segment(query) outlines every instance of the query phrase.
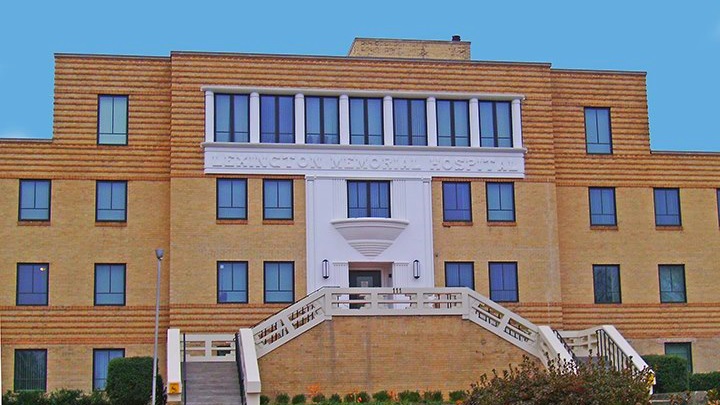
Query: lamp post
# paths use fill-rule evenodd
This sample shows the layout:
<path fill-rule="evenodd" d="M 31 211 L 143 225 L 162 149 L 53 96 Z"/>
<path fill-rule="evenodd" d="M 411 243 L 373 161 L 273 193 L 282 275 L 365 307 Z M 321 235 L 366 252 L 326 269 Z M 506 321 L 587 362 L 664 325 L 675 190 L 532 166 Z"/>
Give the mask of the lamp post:
<path fill-rule="evenodd" d="M 156 296 L 155 321 L 154 346 L 153 364 L 152 391 L 152 400 L 151 405 L 156 405 L 156 389 L 157 369 L 158 347 L 159 319 L 160 296 L 161 274 L 161 264 L 164 254 L 164 249 L 156 249 L 155 252 L 157 260 L 157 273 Z"/>

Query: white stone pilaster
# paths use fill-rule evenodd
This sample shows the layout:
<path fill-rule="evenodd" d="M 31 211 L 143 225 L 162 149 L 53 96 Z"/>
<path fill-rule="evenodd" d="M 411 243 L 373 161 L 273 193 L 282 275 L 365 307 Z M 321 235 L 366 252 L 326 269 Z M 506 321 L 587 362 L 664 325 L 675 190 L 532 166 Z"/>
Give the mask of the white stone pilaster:
<path fill-rule="evenodd" d="M 214 92 L 210 91 L 205 91 L 205 142 L 213 142 L 214 140 Z"/>
<path fill-rule="evenodd" d="M 255 92 L 251 92 L 249 99 L 249 108 L 250 112 L 249 121 L 250 143 L 260 143 L 260 98 L 259 93 Z"/>
<path fill-rule="evenodd" d="M 304 94 L 296 94 L 294 100 L 295 122 L 295 144 L 305 144 L 305 109 Z"/>
<path fill-rule="evenodd" d="M 349 117 L 350 113 L 349 102 L 349 97 L 346 95 L 340 95 L 339 100 L 339 128 L 340 144 L 346 145 L 350 144 L 350 126 Z"/>
<path fill-rule="evenodd" d="M 511 104 L 512 124 L 512 130 L 513 148 L 523 148 L 522 131 L 521 102 L 521 99 L 513 99 Z"/>
<path fill-rule="evenodd" d="M 437 122 L 436 101 L 435 97 L 428 97 L 426 101 L 426 114 L 427 126 L 428 146 L 437 146 Z"/>
<path fill-rule="evenodd" d="M 384 145 L 388 146 L 394 144 L 393 107 L 393 99 L 389 96 L 385 96 L 383 99 L 383 115 L 384 137 Z"/>
<path fill-rule="evenodd" d="M 470 134 L 470 147 L 478 147 L 481 145 L 480 140 L 480 130 L 479 107 L 479 102 L 477 98 L 471 98 L 469 102 L 469 112 Z"/>

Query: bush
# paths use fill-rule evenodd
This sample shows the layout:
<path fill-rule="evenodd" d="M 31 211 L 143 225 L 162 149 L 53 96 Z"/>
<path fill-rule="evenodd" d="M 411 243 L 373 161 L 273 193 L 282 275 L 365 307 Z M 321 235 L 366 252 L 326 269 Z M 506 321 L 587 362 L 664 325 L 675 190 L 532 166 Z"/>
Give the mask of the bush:
<path fill-rule="evenodd" d="M 660 355 L 648 355 L 643 357 L 644 361 L 652 368 L 655 374 L 656 384 L 654 390 L 657 393 L 683 392 L 689 389 L 687 366 L 686 360 L 676 356 Z"/>
<path fill-rule="evenodd" d="M 690 391 L 707 391 L 720 388 L 720 372 L 716 372 L 704 373 L 693 374 L 689 376 L 689 387 Z"/>
<path fill-rule="evenodd" d="M 151 397 L 152 387 L 150 383 L 153 374 L 152 365 L 152 358 L 148 357 L 130 357 L 126 358 L 118 358 L 111 360 L 108 367 L 107 382 L 105 390 L 110 400 L 113 405 L 147 405 Z M 157 390 L 156 405 L 164 405 L 166 402 L 166 397 L 161 376 L 158 374 L 156 382 Z"/>
<path fill-rule="evenodd" d="M 398 398 L 400 402 L 407 403 L 419 403 L 421 399 L 420 393 L 417 391 L 409 391 L 408 390 L 398 393 Z"/>
<path fill-rule="evenodd" d="M 277 395 L 275 399 L 275 403 L 279 405 L 285 405 L 289 404 L 290 400 L 290 398 L 288 394 L 284 393 L 281 393 Z"/>
<path fill-rule="evenodd" d="M 44 391 L 28 391 L 12 392 L 8 391 L 2 398 L 2 405 L 50 405 L 49 399 L 48 399 Z"/>
<path fill-rule="evenodd" d="M 339 394 L 335 393 L 336 394 L 333 394 L 329 397 L 328 402 L 332 404 L 338 404 L 342 402 Z"/>
<path fill-rule="evenodd" d="M 367 403 L 370 402 L 370 396 L 367 392 L 363 391 L 357 394 L 357 402 L 363 403 Z"/>
<path fill-rule="evenodd" d="M 345 395 L 343 399 L 345 403 L 352 403 L 356 402 L 356 394 L 354 393 L 349 393 Z"/>
<path fill-rule="evenodd" d="M 425 391 L 423 394 L 423 398 L 424 402 L 438 403 L 442 403 L 443 401 L 443 396 L 441 391 Z"/>
<path fill-rule="evenodd" d="M 575 366 L 568 363 L 551 363 L 547 369 L 539 366 L 537 362 L 525 357 L 520 367 L 513 367 L 499 374 L 494 371 L 492 377 L 483 374 L 478 383 L 473 385 L 465 405 L 524 404 L 553 404 L 557 405 L 602 404 L 626 405 L 649 404 L 649 390 L 650 374 L 648 369 L 636 374 L 630 369 L 617 371 L 607 365 L 602 358 Z"/>
<path fill-rule="evenodd" d="M 311 397 L 312 402 L 317 404 L 318 403 L 322 403 L 326 402 L 326 398 L 324 394 L 320 393 L 318 393 Z"/>
<path fill-rule="evenodd" d="M 261 395 L 260 398 L 260 404 L 263 405 L 269 405 L 270 403 L 270 399 L 269 397 L 265 395 Z"/>
<path fill-rule="evenodd" d="M 303 394 L 298 394 L 293 397 L 291 403 L 294 405 L 301 404 L 305 404 L 306 402 L 306 396 Z"/>
<path fill-rule="evenodd" d="M 110 405 L 109 401 L 102 391 L 98 391 L 86 394 L 79 390 L 72 390 L 62 389 L 47 394 L 41 391 L 26 391 L 14 393 L 9 391 L 3 395 L 1 403 L 7 405 Z"/>
<path fill-rule="evenodd" d="M 451 402 L 455 403 L 459 401 L 464 401 L 467 397 L 467 391 L 457 390 L 459 391 L 453 391 L 449 393 L 449 398 Z"/>
<path fill-rule="evenodd" d="M 379 391 L 373 394 L 372 396 L 375 402 L 383 403 L 390 402 L 391 398 L 389 394 L 386 390 L 382 390 L 384 391 Z"/>

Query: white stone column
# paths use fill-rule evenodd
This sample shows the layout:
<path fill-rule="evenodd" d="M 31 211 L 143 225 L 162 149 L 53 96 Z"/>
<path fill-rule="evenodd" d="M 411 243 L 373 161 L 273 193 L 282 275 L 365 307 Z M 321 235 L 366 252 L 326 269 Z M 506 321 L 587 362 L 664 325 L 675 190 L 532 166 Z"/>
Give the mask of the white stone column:
<path fill-rule="evenodd" d="M 350 115 L 349 98 L 347 95 L 340 95 L 339 100 L 339 130 L 340 144 L 345 145 L 350 144 L 350 124 L 349 119 Z"/>
<path fill-rule="evenodd" d="M 214 92 L 210 91 L 205 91 L 205 142 L 214 142 Z"/>
<path fill-rule="evenodd" d="M 260 143 L 260 95 L 256 92 L 251 92 L 249 99 L 249 108 L 250 112 L 249 121 L 250 143 Z"/>
<path fill-rule="evenodd" d="M 427 126 L 428 146 L 437 146 L 437 122 L 436 103 L 436 99 L 433 97 L 428 97 L 426 101 L 426 114 Z"/>
<path fill-rule="evenodd" d="M 480 140 L 480 130 L 479 107 L 479 102 L 477 98 L 472 98 L 469 102 L 469 109 L 470 137 L 470 147 L 478 147 L 481 145 Z"/>
<path fill-rule="evenodd" d="M 295 144 L 305 144 L 305 111 L 304 94 L 296 94 L 294 102 L 295 120 Z"/>
<path fill-rule="evenodd" d="M 384 145 L 388 146 L 390 145 L 394 145 L 394 132 L 393 119 L 394 121 L 393 112 L 393 99 L 389 96 L 385 96 L 383 99 L 383 115 L 384 137 Z"/>
<path fill-rule="evenodd" d="M 312 176 L 307 176 L 305 180 L 305 185 L 306 233 L 306 270 L 306 289 L 305 294 L 318 288 L 321 284 L 322 279 L 319 275 L 317 271 L 312 271 L 312 269 L 317 268 L 316 242 L 317 229 L 315 217 L 315 199 L 316 177 Z"/>
<path fill-rule="evenodd" d="M 512 128 L 513 148 L 522 148 L 523 146 L 522 134 L 521 105 L 521 99 L 513 99 L 511 104 L 512 122 Z"/>

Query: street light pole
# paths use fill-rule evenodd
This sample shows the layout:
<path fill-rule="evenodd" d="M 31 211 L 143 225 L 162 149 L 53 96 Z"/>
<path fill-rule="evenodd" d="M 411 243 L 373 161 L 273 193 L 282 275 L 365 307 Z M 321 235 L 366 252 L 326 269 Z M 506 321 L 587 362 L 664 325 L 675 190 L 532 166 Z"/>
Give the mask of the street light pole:
<path fill-rule="evenodd" d="M 152 390 L 152 400 L 151 405 L 156 405 L 156 389 L 157 369 L 158 347 L 159 319 L 160 296 L 161 276 L 161 264 L 164 254 L 163 249 L 157 249 L 155 250 L 157 261 L 157 273 L 156 296 L 155 321 L 154 346 L 153 365 Z"/>

